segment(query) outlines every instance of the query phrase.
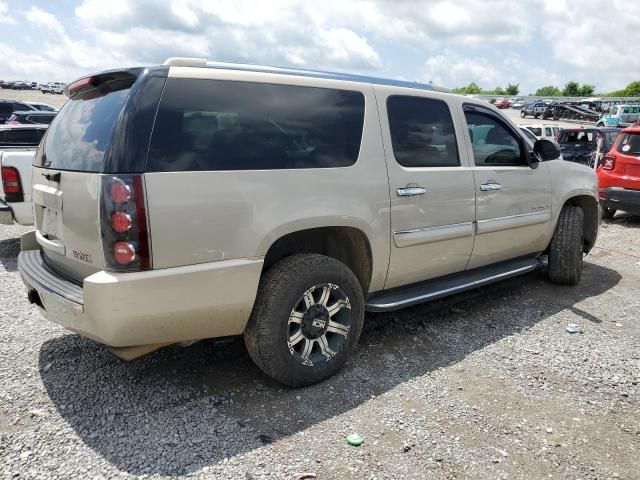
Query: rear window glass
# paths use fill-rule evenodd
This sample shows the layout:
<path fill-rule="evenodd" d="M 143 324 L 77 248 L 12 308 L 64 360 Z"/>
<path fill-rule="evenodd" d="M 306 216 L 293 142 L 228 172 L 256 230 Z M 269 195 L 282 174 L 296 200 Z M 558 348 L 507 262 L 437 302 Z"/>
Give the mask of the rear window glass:
<path fill-rule="evenodd" d="M 587 143 L 593 141 L 593 131 L 565 131 L 560 134 L 559 143 Z"/>
<path fill-rule="evenodd" d="M 640 134 L 634 133 L 626 133 L 621 136 L 620 141 L 618 145 L 618 150 L 624 154 L 633 155 L 640 155 Z"/>
<path fill-rule="evenodd" d="M 258 170 L 345 167 L 355 164 L 359 153 L 363 129 L 365 101 L 362 93 L 353 91 L 308 87 L 200 79 L 169 79 L 164 90 L 152 137 L 146 171 Z"/>
<path fill-rule="evenodd" d="M 424 167 L 455 166 L 459 165 L 458 151 L 452 118 L 447 104 L 443 101 L 419 97 L 405 96 L 391 96 L 387 102 L 387 106 L 392 144 L 395 157 L 399 164 L 406 167 Z"/>
<path fill-rule="evenodd" d="M 36 165 L 54 169 L 93 172 L 99 172 L 103 164 L 105 151 L 109 143 L 119 114 L 129 94 L 129 89 L 122 89 L 97 97 L 85 99 L 81 98 L 70 99 L 62 108 L 50 126 L 44 142 L 44 147 L 35 160 Z"/>
<path fill-rule="evenodd" d="M 0 146 L 37 146 L 39 143 L 45 131 L 44 129 L 15 129 L 17 130 L 0 131 Z"/>

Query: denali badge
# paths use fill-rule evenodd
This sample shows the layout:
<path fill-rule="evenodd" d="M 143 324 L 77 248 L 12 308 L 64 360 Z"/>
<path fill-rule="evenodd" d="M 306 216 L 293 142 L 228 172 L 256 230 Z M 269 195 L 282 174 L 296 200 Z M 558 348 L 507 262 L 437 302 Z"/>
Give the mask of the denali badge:
<path fill-rule="evenodd" d="M 72 250 L 72 251 L 74 258 L 88 263 L 92 263 L 92 259 L 91 254 L 86 253 L 75 249 Z"/>

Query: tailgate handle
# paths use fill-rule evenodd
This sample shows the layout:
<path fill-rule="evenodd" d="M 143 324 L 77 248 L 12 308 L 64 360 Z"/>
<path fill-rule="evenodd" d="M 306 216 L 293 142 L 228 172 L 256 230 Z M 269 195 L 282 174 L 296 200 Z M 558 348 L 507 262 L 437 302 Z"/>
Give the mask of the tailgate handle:
<path fill-rule="evenodd" d="M 37 229 L 35 233 L 37 242 L 42 246 L 54 252 L 64 256 L 66 252 L 65 246 L 59 241 L 51 240 L 45 237 L 44 237 Z"/>

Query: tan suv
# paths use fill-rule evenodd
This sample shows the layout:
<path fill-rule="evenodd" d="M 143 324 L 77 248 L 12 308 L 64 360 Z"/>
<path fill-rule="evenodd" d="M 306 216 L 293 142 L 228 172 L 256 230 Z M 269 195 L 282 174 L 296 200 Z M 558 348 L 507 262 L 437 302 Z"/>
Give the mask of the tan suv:
<path fill-rule="evenodd" d="M 595 243 L 599 222 L 596 179 L 591 169 L 558 159 L 558 145 L 543 139 L 532 145 L 500 111 L 483 102 L 442 92 L 428 85 L 355 76 L 225 64 L 207 64 L 204 60 L 170 59 L 163 66 L 105 72 L 78 80 L 67 87 L 70 98 L 51 125 L 36 156 L 33 175 L 33 198 L 36 230 L 24 236 L 18 265 L 32 302 L 41 306 L 47 319 L 109 346 L 122 357 L 131 358 L 168 344 L 243 334 L 251 357 L 269 376 L 294 387 L 320 381 L 340 369 L 357 344 L 366 311 L 390 311 L 514 276 L 537 268 L 545 256 L 552 281 L 571 284 L 579 282 L 583 256 Z"/>

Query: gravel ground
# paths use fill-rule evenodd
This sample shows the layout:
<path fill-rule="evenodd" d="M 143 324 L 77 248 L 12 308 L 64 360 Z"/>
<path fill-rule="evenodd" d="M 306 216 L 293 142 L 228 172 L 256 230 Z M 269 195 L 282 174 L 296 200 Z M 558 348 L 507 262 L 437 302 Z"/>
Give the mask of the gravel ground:
<path fill-rule="evenodd" d="M 621 214 L 603 225 L 597 248 L 588 258 L 580 287 L 560 287 L 549 284 L 539 272 L 460 296 L 390 314 L 368 315 L 358 352 L 339 375 L 319 385 L 299 390 L 287 390 L 262 375 L 250 361 L 240 341 L 201 342 L 188 348 L 170 347 L 128 364 L 117 359 L 104 348 L 47 322 L 27 300 L 15 265 L 21 227 L 0 227 L 0 478 L 156 478 L 169 477 L 243 479 L 385 479 L 389 478 L 496 479 L 640 479 L 640 328 L 638 322 L 640 266 L 640 220 Z M 356 431 L 366 438 L 361 447 L 348 446 L 344 437 Z M 575 323 L 583 333 L 569 334 L 565 327 Z"/>

